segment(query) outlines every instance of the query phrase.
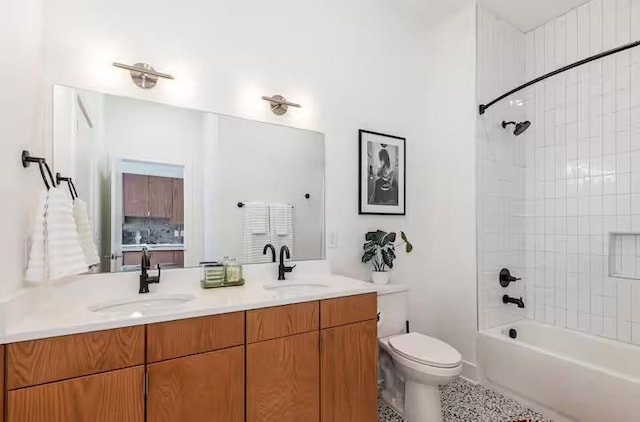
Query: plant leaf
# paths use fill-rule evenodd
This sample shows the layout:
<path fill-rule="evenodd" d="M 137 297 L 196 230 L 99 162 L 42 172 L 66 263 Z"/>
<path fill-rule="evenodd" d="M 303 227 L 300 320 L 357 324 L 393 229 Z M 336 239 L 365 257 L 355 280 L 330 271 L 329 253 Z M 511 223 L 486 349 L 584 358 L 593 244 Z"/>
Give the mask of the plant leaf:
<path fill-rule="evenodd" d="M 413 249 L 413 246 L 408 239 L 405 233 L 406 232 L 401 231 L 401 236 L 402 240 L 406 243 L 406 249 L 405 247 L 406 253 L 411 253 Z"/>
<path fill-rule="evenodd" d="M 374 242 L 368 241 L 370 242 L 366 242 L 363 246 L 363 248 L 365 251 L 375 249 L 377 247 Z"/>
<path fill-rule="evenodd" d="M 395 242 L 396 238 L 396 233 L 394 232 L 390 232 L 392 233 L 385 233 L 381 242 L 381 246 L 385 246 L 391 243 Z"/>
<path fill-rule="evenodd" d="M 386 249 L 382 249 L 381 252 L 384 264 L 391 269 L 393 269 L 393 259 L 390 255 L 388 250 Z"/>
<path fill-rule="evenodd" d="M 376 251 L 374 250 L 369 250 L 364 253 L 362 257 L 362 261 L 363 263 L 367 263 L 376 256 Z"/>
<path fill-rule="evenodd" d="M 395 253 L 395 248 L 390 248 L 388 251 L 389 255 L 391 256 L 392 260 L 395 260 L 397 257 Z"/>

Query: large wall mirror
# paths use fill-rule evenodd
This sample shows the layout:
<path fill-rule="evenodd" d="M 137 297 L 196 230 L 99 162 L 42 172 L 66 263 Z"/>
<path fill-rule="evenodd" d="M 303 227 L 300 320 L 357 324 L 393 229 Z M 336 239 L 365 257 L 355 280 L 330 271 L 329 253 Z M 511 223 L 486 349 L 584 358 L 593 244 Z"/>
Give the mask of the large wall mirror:
<path fill-rule="evenodd" d="M 324 259 L 324 137 L 321 133 L 166 105 L 61 86 L 54 86 L 53 163 L 56 171 L 73 180 L 80 200 L 86 201 L 101 262 L 94 272 L 139 271 L 142 249 L 149 249 L 153 266 L 160 265 L 165 268 L 198 266 L 201 262 L 219 261 L 226 256 L 236 258 L 245 263 L 271 263 L 271 254 L 263 255 L 263 247 L 269 243 L 278 248 L 287 244 L 294 260 Z"/>

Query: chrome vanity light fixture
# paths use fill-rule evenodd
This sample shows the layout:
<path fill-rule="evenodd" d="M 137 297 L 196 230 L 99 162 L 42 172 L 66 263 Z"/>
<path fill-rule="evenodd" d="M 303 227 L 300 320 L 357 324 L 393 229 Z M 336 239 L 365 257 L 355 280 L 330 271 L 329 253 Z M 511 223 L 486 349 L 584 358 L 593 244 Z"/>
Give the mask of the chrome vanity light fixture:
<path fill-rule="evenodd" d="M 289 107 L 294 107 L 299 108 L 303 107 L 299 104 L 290 102 L 286 100 L 283 96 L 279 95 L 274 95 L 270 97 L 268 96 L 263 96 L 262 99 L 270 103 L 271 110 L 274 114 L 279 116 L 283 115 L 287 113 Z"/>
<path fill-rule="evenodd" d="M 144 63 L 137 63 L 132 66 L 120 63 L 114 62 L 113 66 L 130 71 L 130 74 L 133 81 L 137 86 L 143 89 L 152 89 L 157 83 L 159 78 L 163 78 L 172 80 L 175 79 L 173 75 L 157 72 L 151 65 Z"/>

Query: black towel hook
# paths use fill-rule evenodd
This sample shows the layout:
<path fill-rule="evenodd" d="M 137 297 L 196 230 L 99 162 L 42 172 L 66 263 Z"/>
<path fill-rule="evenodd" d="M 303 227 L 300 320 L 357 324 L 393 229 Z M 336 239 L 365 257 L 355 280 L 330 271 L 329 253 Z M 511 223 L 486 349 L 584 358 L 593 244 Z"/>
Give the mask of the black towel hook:
<path fill-rule="evenodd" d="M 22 164 L 24 168 L 28 168 L 31 163 L 37 163 L 44 183 L 48 191 L 51 187 L 55 187 L 57 186 L 51 170 L 48 164 L 44 158 L 40 157 L 32 157 L 28 150 L 23 150 L 21 156 Z M 51 186 L 47 179 L 47 173 L 51 182 Z M 46 168 L 46 174 L 44 173 Z"/>
<path fill-rule="evenodd" d="M 76 190 L 75 186 L 71 177 L 63 177 L 60 172 L 56 173 L 56 181 L 59 186 L 62 182 L 67 182 L 67 185 L 72 199 L 74 199 L 78 198 L 77 190 Z"/>

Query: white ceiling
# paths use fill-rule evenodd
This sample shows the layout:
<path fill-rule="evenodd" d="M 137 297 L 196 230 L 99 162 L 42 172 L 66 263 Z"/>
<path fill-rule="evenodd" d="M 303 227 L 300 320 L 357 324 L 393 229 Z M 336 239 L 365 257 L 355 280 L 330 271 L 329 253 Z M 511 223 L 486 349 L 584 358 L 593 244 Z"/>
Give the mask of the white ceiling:
<path fill-rule="evenodd" d="M 478 0 L 480 4 L 485 6 L 496 14 L 514 25 L 523 32 L 527 32 L 544 23 L 557 17 L 582 4 L 588 2 L 588 0 Z"/>

